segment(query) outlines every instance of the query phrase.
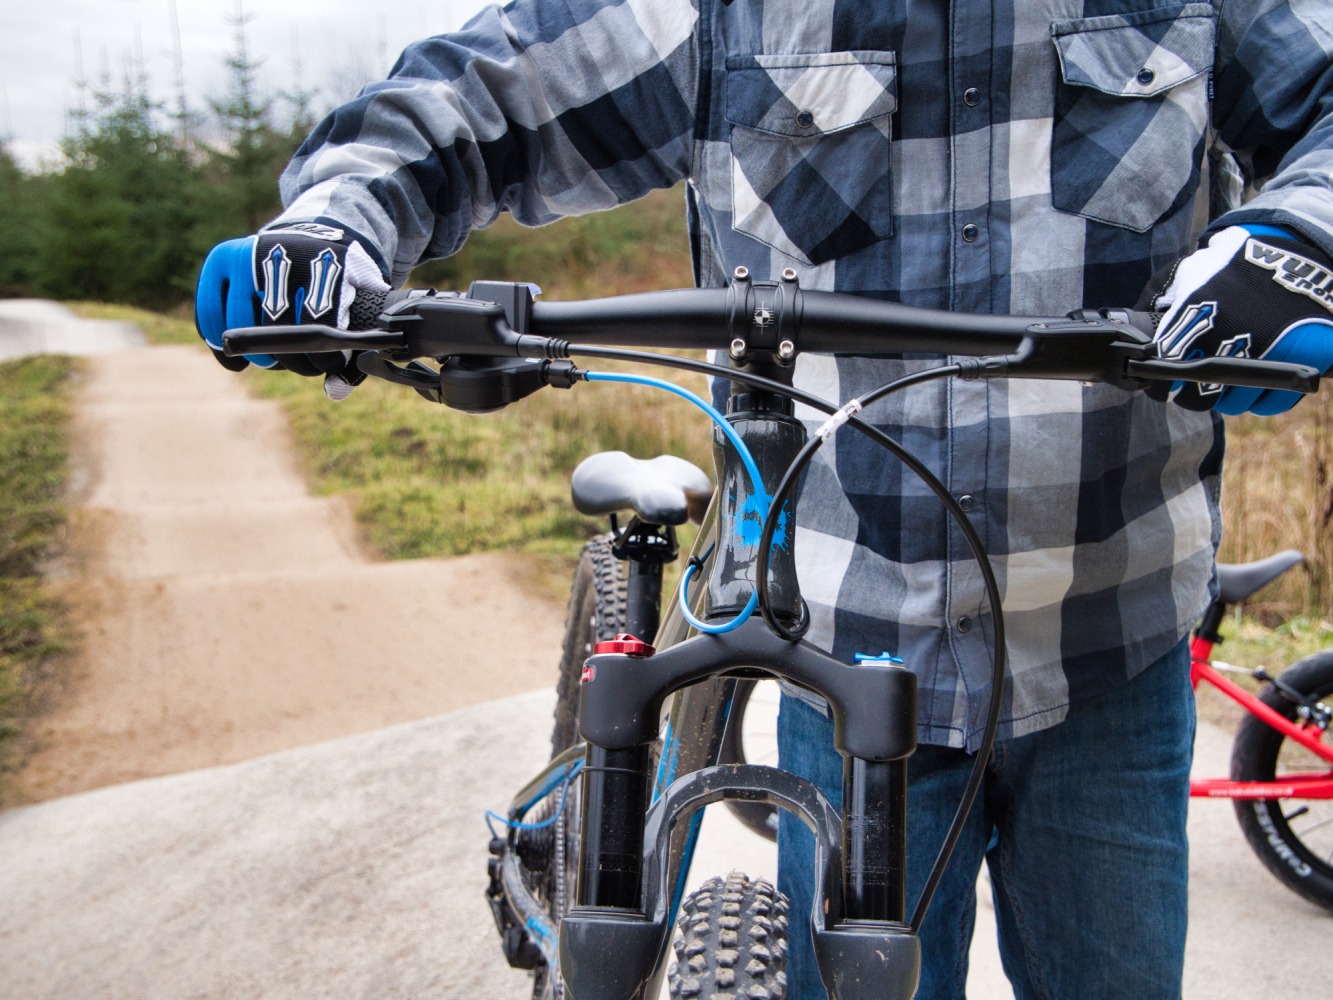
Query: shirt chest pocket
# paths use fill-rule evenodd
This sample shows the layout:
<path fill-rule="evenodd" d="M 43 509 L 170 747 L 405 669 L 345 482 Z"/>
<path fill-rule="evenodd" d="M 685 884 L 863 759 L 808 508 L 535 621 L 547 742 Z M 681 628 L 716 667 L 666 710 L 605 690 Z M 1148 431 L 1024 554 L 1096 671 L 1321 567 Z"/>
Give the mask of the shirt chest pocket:
<path fill-rule="evenodd" d="M 1051 30 L 1061 66 L 1052 133 L 1051 170 L 1052 201 L 1054 208 L 1141 233 L 1182 207 L 1198 189 L 1209 111 L 1209 79 L 1214 59 L 1216 20 L 1210 3 L 1190 3 L 1156 11 L 1056 22 Z"/>
<path fill-rule="evenodd" d="M 806 264 L 820 264 L 883 240 L 892 234 L 892 200 L 890 180 L 890 118 L 897 107 L 896 59 L 892 52 L 841 52 L 820 54 L 731 56 L 726 60 L 725 113 L 730 129 L 733 228 Z"/>

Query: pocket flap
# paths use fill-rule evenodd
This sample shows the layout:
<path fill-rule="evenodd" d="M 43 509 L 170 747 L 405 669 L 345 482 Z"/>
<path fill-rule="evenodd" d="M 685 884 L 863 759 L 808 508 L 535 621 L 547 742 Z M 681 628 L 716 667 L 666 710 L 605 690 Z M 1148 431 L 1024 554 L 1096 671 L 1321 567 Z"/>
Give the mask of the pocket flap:
<path fill-rule="evenodd" d="M 1209 3 L 1189 3 L 1163 10 L 1123 15 L 1112 15 L 1054 22 L 1050 28 L 1058 53 L 1065 83 L 1092 88 L 1111 95 L 1152 97 L 1210 70 L 1214 61 L 1216 14 Z"/>
<path fill-rule="evenodd" d="M 841 52 L 818 54 L 730 56 L 726 61 L 725 114 L 729 122 L 779 135 L 802 138 L 829 133 L 888 116 L 897 109 L 895 55 L 891 52 Z"/>

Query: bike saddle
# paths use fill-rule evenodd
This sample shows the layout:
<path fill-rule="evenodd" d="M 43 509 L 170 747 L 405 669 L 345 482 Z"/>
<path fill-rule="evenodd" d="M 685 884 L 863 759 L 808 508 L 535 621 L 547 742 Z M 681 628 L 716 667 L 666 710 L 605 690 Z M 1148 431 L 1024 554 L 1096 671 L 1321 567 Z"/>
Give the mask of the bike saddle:
<path fill-rule="evenodd" d="M 596 453 L 583 460 L 574 471 L 571 482 L 573 503 L 578 511 L 586 515 L 606 515 L 630 508 L 645 522 L 666 525 L 678 525 L 691 518 L 699 521 L 712 493 L 712 484 L 708 476 L 695 465 L 678 457 L 666 455 L 647 460 L 636 459 L 621 451 Z"/>
<path fill-rule="evenodd" d="M 1303 554 L 1294 550 L 1285 550 L 1261 560 L 1239 564 L 1218 564 L 1216 568 L 1220 587 L 1220 599 L 1227 604 L 1240 603 L 1293 566 L 1303 561 Z"/>

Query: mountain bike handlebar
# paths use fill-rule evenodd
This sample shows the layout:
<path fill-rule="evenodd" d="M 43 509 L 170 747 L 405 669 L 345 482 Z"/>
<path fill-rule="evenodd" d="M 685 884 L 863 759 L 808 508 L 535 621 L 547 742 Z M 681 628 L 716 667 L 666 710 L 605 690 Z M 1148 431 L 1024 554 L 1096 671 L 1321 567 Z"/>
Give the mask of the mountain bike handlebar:
<path fill-rule="evenodd" d="M 1082 380 L 1136 390 L 1148 382 L 1183 380 L 1311 393 L 1317 390 L 1320 372 L 1311 366 L 1240 358 L 1209 358 L 1170 362 L 1156 356 L 1150 315 L 1121 309 L 1082 310 L 1063 317 L 978 315 L 927 309 L 842 293 L 801 290 L 790 271 L 781 281 L 754 282 L 742 273 L 726 288 L 670 290 L 567 302 L 533 302 L 529 285 L 478 282 L 465 294 L 416 290 L 389 293 L 376 321 L 380 329 L 358 331 L 311 325 L 238 328 L 223 334 L 224 350 L 228 355 L 375 351 L 399 360 L 411 358 L 566 359 L 582 345 L 729 350 L 733 353 L 768 352 L 785 361 L 801 353 L 892 355 L 917 353 L 956 357 L 965 378 L 1012 377 Z"/>

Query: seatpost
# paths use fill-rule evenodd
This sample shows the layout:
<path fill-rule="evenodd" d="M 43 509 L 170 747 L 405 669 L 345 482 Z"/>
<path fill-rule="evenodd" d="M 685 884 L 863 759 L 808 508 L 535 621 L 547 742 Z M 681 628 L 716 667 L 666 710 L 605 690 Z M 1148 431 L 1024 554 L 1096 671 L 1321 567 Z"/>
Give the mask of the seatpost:
<path fill-rule="evenodd" d="M 611 521 L 614 538 L 611 551 L 616 557 L 627 561 L 627 602 L 625 632 L 649 643 L 654 642 L 660 622 L 661 596 L 664 564 L 675 561 L 679 552 L 675 529 L 671 526 L 647 522 L 635 517 L 624 530 L 620 531 L 614 514 Z"/>

